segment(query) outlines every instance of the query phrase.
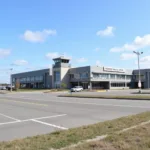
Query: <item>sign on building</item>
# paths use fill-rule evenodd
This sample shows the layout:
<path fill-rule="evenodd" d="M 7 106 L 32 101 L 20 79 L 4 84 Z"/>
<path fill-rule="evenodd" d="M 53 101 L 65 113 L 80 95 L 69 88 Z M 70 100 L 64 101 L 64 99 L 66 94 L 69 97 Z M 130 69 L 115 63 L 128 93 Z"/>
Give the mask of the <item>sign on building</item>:
<path fill-rule="evenodd" d="M 126 71 L 123 69 L 119 69 L 108 67 L 103 67 L 104 72 L 105 71 L 112 72 L 117 72 L 124 73 Z"/>

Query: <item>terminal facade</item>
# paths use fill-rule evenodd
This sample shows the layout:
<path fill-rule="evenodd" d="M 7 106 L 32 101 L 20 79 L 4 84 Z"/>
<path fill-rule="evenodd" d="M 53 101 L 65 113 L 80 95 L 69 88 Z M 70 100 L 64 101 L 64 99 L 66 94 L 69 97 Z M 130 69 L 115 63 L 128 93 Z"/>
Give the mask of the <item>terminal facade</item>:
<path fill-rule="evenodd" d="M 33 71 L 20 73 L 11 75 L 12 83 L 12 85 L 15 85 L 17 81 L 18 82 L 19 82 L 21 88 L 44 88 L 48 89 L 57 88 L 61 88 L 64 83 L 67 89 L 75 86 L 81 86 L 85 89 L 120 89 L 137 88 L 138 86 L 138 70 L 117 69 L 108 67 L 92 66 L 87 66 L 74 68 L 73 69 L 69 63 L 70 60 L 64 57 L 59 57 L 54 59 L 54 64 L 51 68 Z M 150 69 L 144 69 L 142 70 L 141 71 L 141 76 L 142 88 L 149 88 L 150 86 Z"/>

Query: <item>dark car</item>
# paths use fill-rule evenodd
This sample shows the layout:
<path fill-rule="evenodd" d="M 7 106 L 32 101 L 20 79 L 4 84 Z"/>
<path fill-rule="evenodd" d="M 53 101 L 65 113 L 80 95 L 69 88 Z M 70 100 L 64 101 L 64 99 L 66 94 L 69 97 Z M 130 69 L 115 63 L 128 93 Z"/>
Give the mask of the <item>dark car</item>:
<path fill-rule="evenodd" d="M 7 86 L 6 88 L 7 90 L 11 90 L 12 87 L 12 90 L 15 90 L 15 87 L 13 86 Z"/>

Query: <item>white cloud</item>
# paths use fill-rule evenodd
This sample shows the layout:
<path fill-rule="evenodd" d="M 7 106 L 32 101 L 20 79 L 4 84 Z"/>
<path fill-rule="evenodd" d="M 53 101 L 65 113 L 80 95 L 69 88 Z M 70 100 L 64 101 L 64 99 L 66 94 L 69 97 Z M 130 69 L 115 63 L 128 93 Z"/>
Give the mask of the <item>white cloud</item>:
<path fill-rule="evenodd" d="M 150 64 L 150 55 L 146 56 L 145 56 L 141 58 L 140 59 L 140 68 L 149 68 Z M 138 61 L 136 60 L 135 59 L 135 64 L 138 65 Z M 137 68 L 139 66 L 134 66 Z"/>
<path fill-rule="evenodd" d="M 148 56 L 147 56 L 140 58 L 140 64 L 143 65 L 150 65 L 150 55 Z M 137 60 L 135 63 L 137 64 Z M 148 66 L 147 67 L 148 69 Z"/>
<path fill-rule="evenodd" d="M 30 70 L 36 70 L 37 68 L 32 66 L 28 66 L 30 67 L 24 68 L 29 71 Z"/>
<path fill-rule="evenodd" d="M 57 35 L 56 34 L 56 30 L 49 30 L 51 29 L 47 30 L 45 29 L 42 31 L 36 31 L 26 30 L 22 37 L 23 37 L 24 40 L 35 43 L 40 42 L 44 42 L 48 37 L 49 36 Z"/>
<path fill-rule="evenodd" d="M 150 45 L 150 34 L 146 34 L 148 35 L 144 35 L 143 37 L 137 36 L 131 44 L 127 44 L 129 43 L 122 45 L 124 46 L 118 47 L 114 47 L 110 49 L 110 52 L 116 52 L 129 51 L 138 50 L 142 48 L 149 47 Z"/>
<path fill-rule="evenodd" d="M 150 63 L 150 56 L 144 56 L 146 57 L 142 57 L 140 60 L 141 63 Z"/>
<path fill-rule="evenodd" d="M 70 56 L 65 53 L 61 54 L 57 52 L 50 52 L 46 54 L 46 58 L 51 59 L 59 57 L 64 56 L 65 58 L 72 59 L 72 56 Z"/>
<path fill-rule="evenodd" d="M 13 62 L 12 65 L 19 66 L 27 65 L 28 63 L 28 61 L 24 60 L 17 60 Z"/>
<path fill-rule="evenodd" d="M 76 62 L 80 63 L 84 63 L 88 61 L 86 58 L 83 57 L 76 60 L 78 61 Z"/>
<path fill-rule="evenodd" d="M 52 64 L 47 64 L 49 65 L 46 65 L 47 68 L 52 68 Z"/>
<path fill-rule="evenodd" d="M 96 34 L 98 36 L 114 36 L 114 33 L 113 33 L 115 29 L 113 26 L 107 26 L 107 28 L 103 30 L 98 31 Z"/>
<path fill-rule="evenodd" d="M 123 60 L 126 60 L 133 59 L 137 57 L 133 52 L 133 54 L 131 53 L 122 53 L 120 57 L 122 61 Z"/>
<path fill-rule="evenodd" d="M 50 59 L 56 58 L 60 56 L 58 52 L 50 52 L 46 54 L 46 56 L 49 60 Z"/>
<path fill-rule="evenodd" d="M 99 52 L 100 50 L 100 48 L 95 48 L 94 51 Z"/>
<path fill-rule="evenodd" d="M 102 66 L 101 62 L 98 60 L 96 62 L 96 66 Z"/>
<path fill-rule="evenodd" d="M 1 49 L 0 47 L 0 58 L 6 57 L 6 56 L 10 55 L 11 51 L 8 49 Z"/>

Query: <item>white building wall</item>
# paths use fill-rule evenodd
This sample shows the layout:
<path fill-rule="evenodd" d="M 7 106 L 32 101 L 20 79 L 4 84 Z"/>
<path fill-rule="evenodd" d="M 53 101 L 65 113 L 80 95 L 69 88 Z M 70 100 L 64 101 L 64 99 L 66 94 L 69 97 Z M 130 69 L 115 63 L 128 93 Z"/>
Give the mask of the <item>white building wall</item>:
<path fill-rule="evenodd" d="M 70 84 L 69 80 L 70 82 L 69 69 L 71 68 L 62 68 L 64 67 L 60 68 L 60 69 L 61 83 L 65 83 L 67 86 L 67 88 L 70 88 Z"/>

